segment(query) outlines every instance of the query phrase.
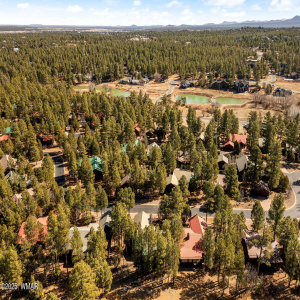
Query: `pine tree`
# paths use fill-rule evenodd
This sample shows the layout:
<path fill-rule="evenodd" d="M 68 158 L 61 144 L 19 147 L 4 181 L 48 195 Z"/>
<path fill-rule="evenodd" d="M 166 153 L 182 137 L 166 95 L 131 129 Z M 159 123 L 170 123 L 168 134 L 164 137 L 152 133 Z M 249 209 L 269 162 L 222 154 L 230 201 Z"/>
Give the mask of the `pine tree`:
<path fill-rule="evenodd" d="M 280 179 L 281 173 L 281 147 L 279 142 L 277 141 L 270 150 L 270 152 L 267 156 L 267 161 L 266 172 L 269 179 L 268 184 L 271 189 L 274 189 L 278 187 Z"/>
<path fill-rule="evenodd" d="M 3 282 L 12 283 L 16 283 L 18 287 L 23 281 L 22 274 L 23 268 L 22 261 L 21 261 L 15 248 L 13 247 L 9 247 L 8 249 L 4 251 L 1 265 L 1 269 L 0 274 L 2 273 L 2 278 Z M 1 260 L 1 255 L 0 257 L 0 262 Z"/>
<path fill-rule="evenodd" d="M 225 184 L 225 190 L 227 194 L 231 197 L 235 199 L 238 199 L 240 194 L 239 189 L 239 185 L 237 172 L 236 168 L 232 163 L 225 168 L 225 176 L 224 180 Z"/>
<path fill-rule="evenodd" d="M 77 227 L 75 226 L 73 231 L 73 235 L 71 239 L 72 253 L 72 260 L 73 264 L 75 264 L 80 261 L 84 258 L 83 250 L 82 249 L 83 245 L 79 231 Z"/>
<path fill-rule="evenodd" d="M 202 244 L 203 250 L 205 254 L 204 255 L 204 263 L 206 267 L 210 270 L 212 269 L 214 265 L 215 247 L 215 240 L 214 236 L 213 231 L 210 227 L 208 227 L 205 232 L 204 239 L 203 237 Z"/>
<path fill-rule="evenodd" d="M 285 251 L 285 260 L 286 258 L 285 265 L 285 270 L 289 277 L 289 287 L 292 280 L 298 280 L 297 276 L 298 274 L 299 267 L 300 261 L 300 244 L 298 238 L 299 237 L 293 237 L 292 239 L 288 241 L 287 247 Z"/>
<path fill-rule="evenodd" d="M 251 182 L 252 187 L 253 189 L 258 182 L 259 182 L 263 168 L 263 163 L 262 154 L 260 148 L 257 146 L 259 145 L 254 145 L 251 150 L 251 154 L 249 158 L 250 163 L 248 164 L 248 168 L 246 172 L 246 175 L 247 181 Z"/>
<path fill-rule="evenodd" d="M 245 284 L 245 260 L 244 253 L 242 248 L 240 248 L 237 252 L 235 260 L 235 273 L 237 276 L 236 283 L 236 287 L 237 289 L 239 284 L 241 286 Z"/>
<path fill-rule="evenodd" d="M 102 213 L 102 209 L 106 208 L 108 205 L 108 200 L 107 195 L 104 189 L 99 185 L 97 190 L 96 197 L 96 208 L 101 210 Z"/>
<path fill-rule="evenodd" d="M 265 214 L 263 209 L 259 200 L 256 200 L 252 210 L 251 213 L 252 226 L 253 230 L 257 231 L 263 228 L 265 219 Z"/>
<path fill-rule="evenodd" d="M 78 168 L 77 163 L 76 156 L 74 151 L 71 151 L 68 163 L 69 172 L 70 176 L 74 178 L 75 180 L 76 182 L 77 180 L 78 172 Z"/>
<path fill-rule="evenodd" d="M 84 156 L 81 163 L 80 169 L 80 173 L 81 179 L 85 186 L 89 183 L 93 183 L 94 181 L 94 176 L 93 169 L 91 163 L 88 158 L 87 156 Z"/>
<path fill-rule="evenodd" d="M 78 300 L 97 300 L 100 294 L 98 289 L 96 285 L 96 278 L 95 273 L 94 273 L 89 265 L 83 261 L 79 261 L 81 262 L 76 263 L 73 270 L 71 279 L 70 280 L 70 287 L 73 297 Z"/>
<path fill-rule="evenodd" d="M 125 204 L 126 208 L 129 210 L 134 207 L 135 203 L 135 195 L 131 188 L 129 187 L 127 188 L 120 189 L 117 195 L 117 200 Z"/>
<path fill-rule="evenodd" d="M 59 299 L 54 293 L 50 292 L 47 296 L 46 300 L 59 300 Z"/>
<path fill-rule="evenodd" d="M 281 194 L 277 195 L 276 195 L 272 201 L 271 204 L 269 211 L 269 215 L 268 220 L 272 225 L 273 230 L 274 234 L 274 240 L 276 235 L 278 234 L 277 230 L 279 225 L 283 219 L 285 210 L 284 200 L 284 196 Z"/>

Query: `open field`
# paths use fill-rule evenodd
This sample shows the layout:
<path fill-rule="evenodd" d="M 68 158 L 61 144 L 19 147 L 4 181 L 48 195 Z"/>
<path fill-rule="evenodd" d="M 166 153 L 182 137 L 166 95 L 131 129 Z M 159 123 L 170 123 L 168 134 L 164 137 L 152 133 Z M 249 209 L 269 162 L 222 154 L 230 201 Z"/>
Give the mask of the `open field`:
<path fill-rule="evenodd" d="M 277 81 L 275 83 L 276 86 L 279 87 L 287 89 L 294 91 L 300 92 L 300 82 L 288 81 L 282 79 L 277 77 Z"/>

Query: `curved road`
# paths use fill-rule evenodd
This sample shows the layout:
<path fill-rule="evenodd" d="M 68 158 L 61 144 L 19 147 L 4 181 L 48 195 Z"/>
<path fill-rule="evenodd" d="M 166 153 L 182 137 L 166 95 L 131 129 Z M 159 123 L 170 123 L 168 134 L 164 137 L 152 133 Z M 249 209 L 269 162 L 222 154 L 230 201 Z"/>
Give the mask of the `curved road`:
<path fill-rule="evenodd" d="M 296 201 L 294 206 L 285 211 L 285 216 L 289 216 L 293 218 L 300 218 L 300 185 L 295 184 L 295 183 L 299 178 L 300 180 L 300 170 L 289 174 L 285 174 L 289 177 L 290 183 L 291 185 L 296 197 Z M 157 205 L 147 205 L 143 204 L 145 205 L 135 205 L 130 211 L 130 213 L 138 213 L 142 211 L 143 211 L 150 214 L 157 214 L 159 206 Z M 197 214 L 203 217 L 207 216 L 206 215 L 205 211 L 202 207 L 198 206 L 191 206 L 191 210 L 192 214 L 193 215 Z M 244 212 L 246 219 L 250 219 L 251 217 L 251 210 L 243 209 L 234 209 L 234 213 L 239 213 Z M 213 214 L 208 214 L 208 217 L 212 217 L 215 215 Z M 268 214 L 266 210 L 266 218 Z"/>

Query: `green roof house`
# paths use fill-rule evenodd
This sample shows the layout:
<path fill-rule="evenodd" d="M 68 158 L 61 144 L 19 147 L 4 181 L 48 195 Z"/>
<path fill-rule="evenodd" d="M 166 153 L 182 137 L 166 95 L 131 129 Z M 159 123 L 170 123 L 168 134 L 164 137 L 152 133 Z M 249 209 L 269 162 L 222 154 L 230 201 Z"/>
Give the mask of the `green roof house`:
<path fill-rule="evenodd" d="M 6 127 L 6 134 L 11 134 L 12 132 L 12 131 L 11 127 Z"/>
<path fill-rule="evenodd" d="M 124 144 L 123 146 L 123 150 L 126 154 L 127 151 L 127 148 L 128 144 Z M 134 146 L 138 146 L 139 141 L 137 140 L 135 140 Z"/>
<path fill-rule="evenodd" d="M 103 160 L 97 156 L 94 156 L 88 159 L 90 160 L 93 170 L 94 171 L 98 171 L 102 173 L 103 172 L 102 168 Z M 81 166 L 82 160 L 81 158 L 78 163 L 79 166 Z"/>

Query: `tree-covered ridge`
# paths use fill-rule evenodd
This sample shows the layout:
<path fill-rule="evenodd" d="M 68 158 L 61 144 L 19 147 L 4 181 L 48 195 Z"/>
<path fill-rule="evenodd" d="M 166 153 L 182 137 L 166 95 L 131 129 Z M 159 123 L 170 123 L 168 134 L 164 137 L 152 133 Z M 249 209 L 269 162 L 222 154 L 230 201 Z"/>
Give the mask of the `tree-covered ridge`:
<path fill-rule="evenodd" d="M 58 79 L 63 79 L 69 83 L 75 83 L 75 74 L 80 82 L 86 74 L 91 74 L 97 82 L 117 80 L 123 76 L 123 66 L 127 66 L 129 73 L 133 75 L 137 72 L 141 72 L 142 76 L 152 76 L 157 72 L 167 76 L 178 72 L 182 78 L 190 74 L 196 78 L 198 74 L 215 73 L 224 78 L 247 78 L 249 71 L 247 60 L 249 56 L 256 56 L 252 49 L 254 47 L 259 47 L 267 52 L 265 56 L 275 68 L 280 63 L 287 64 L 289 72 L 299 72 L 299 51 L 300 45 L 299 34 L 296 29 L 272 30 L 250 29 L 219 31 L 190 31 L 168 32 L 154 32 L 140 33 L 148 36 L 151 40 L 145 41 L 130 40 L 137 33 L 116 33 L 107 35 L 91 33 L 30 33 L 23 35 L 0 35 L 0 76 L 2 84 L 6 81 L 20 76 L 31 82 L 50 83 Z M 263 61 L 258 67 L 261 71 L 262 75 L 266 73 Z M 13 51 L 13 48 L 19 48 L 18 52 Z"/>

